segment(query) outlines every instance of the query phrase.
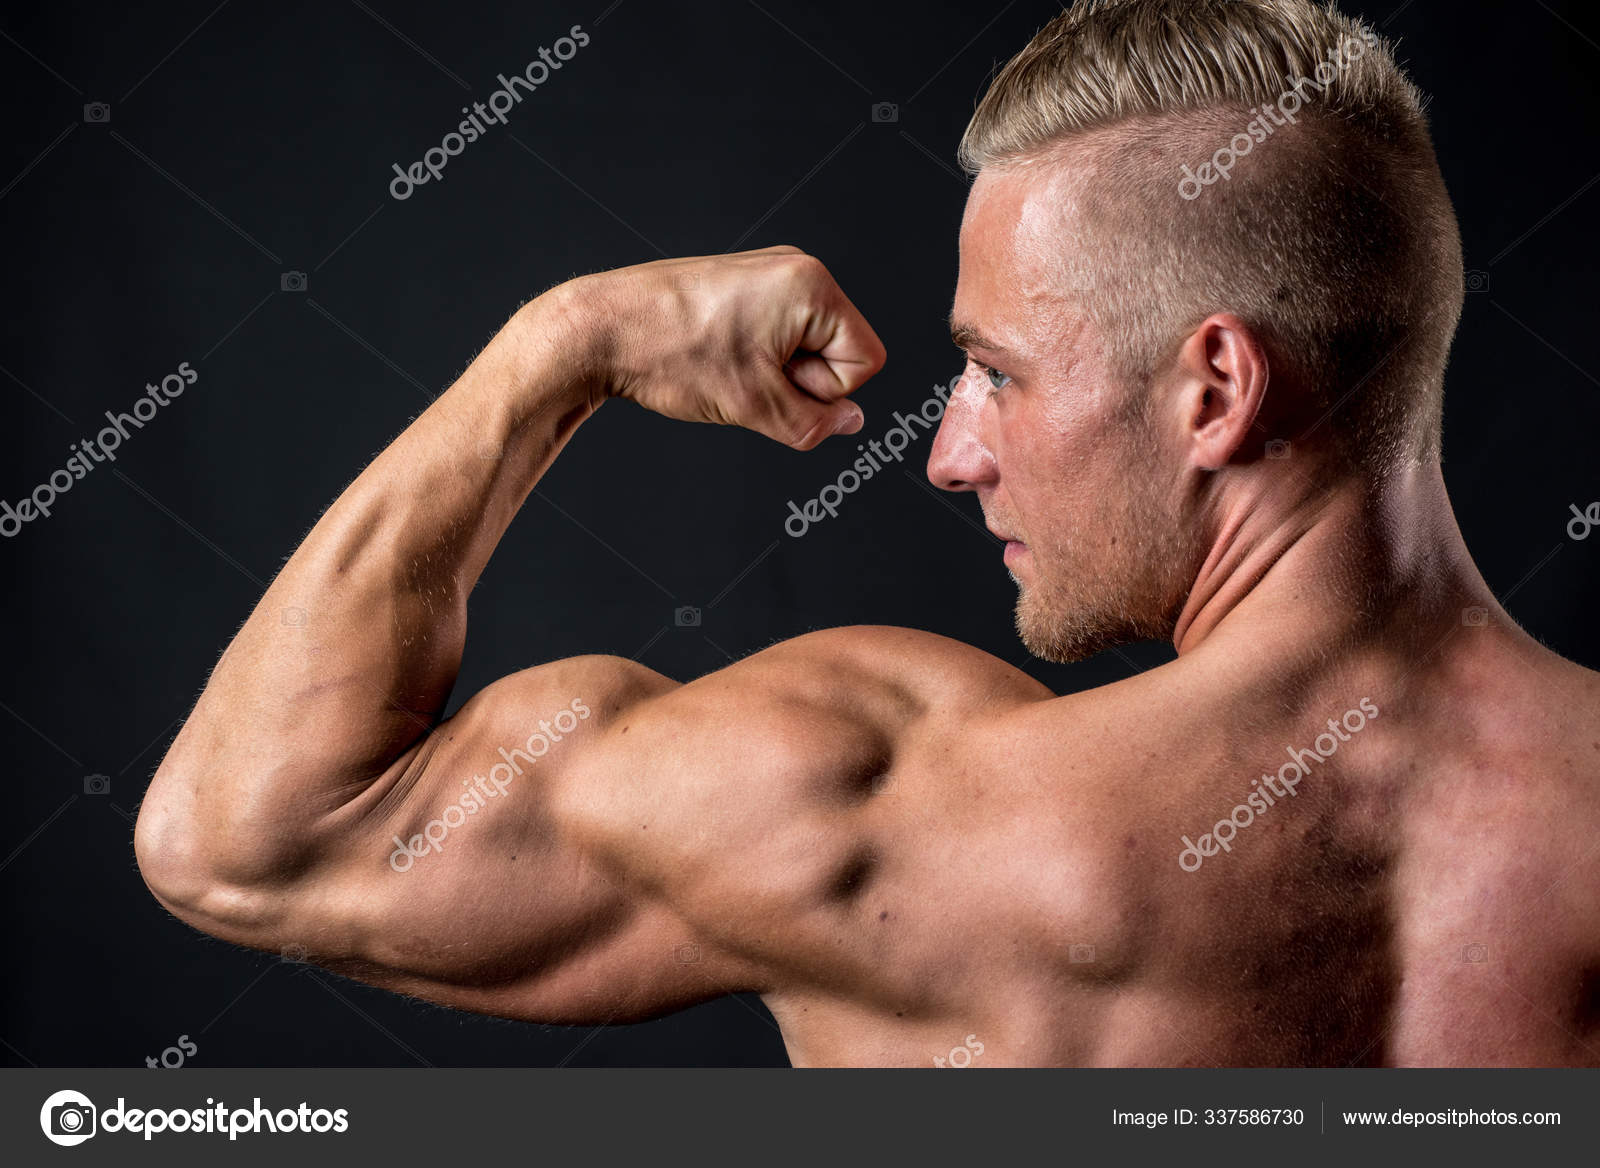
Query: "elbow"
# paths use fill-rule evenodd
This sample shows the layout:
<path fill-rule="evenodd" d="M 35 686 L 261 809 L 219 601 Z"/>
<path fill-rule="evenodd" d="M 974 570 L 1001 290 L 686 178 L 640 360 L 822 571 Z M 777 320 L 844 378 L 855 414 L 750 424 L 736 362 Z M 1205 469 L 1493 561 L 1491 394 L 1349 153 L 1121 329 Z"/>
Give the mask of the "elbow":
<path fill-rule="evenodd" d="M 167 908 L 180 916 L 187 915 L 183 910 L 196 908 L 204 898 L 206 889 L 214 885 L 215 877 L 199 845 L 199 833 L 193 820 L 176 805 L 171 783 L 159 771 L 141 806 L 134 831 L 134 851 L 140 874 L 151 893 Z"/>
<path fill-rule="evenodd" d="M 264 881 L 244 879 L 238 859 L 242 853 L 225 828 L 210 825 L 196 809 L 191 787 L 174 779 L 164 767 L 157 774 L 141 806 L 134 832 L 134 855 L 142 878 L 155 899 L 181 920 L 205 932 L 244 943 L 262 925 L 266 907 L 271 901 Z"/>

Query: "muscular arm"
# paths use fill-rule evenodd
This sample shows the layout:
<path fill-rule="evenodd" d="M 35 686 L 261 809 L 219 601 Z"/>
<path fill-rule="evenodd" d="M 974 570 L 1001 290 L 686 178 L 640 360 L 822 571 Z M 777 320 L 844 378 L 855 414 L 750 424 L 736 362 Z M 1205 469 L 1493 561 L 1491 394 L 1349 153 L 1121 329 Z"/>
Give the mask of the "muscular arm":
<path fill-rule="evenodd" d="M 461 377 L 343 492 L 291 558 L 223 656 L 148 791 L 135 836 L 145 880 L 165 906 L 201 929 L 249 946 L 296 950 L 340 972 L 465 1008 L 551 1021 L 628 1020 L 770 980 L 761 942 L 699 945 L 731 889 L 698 865 L 711 824 L 760 834 L 763 815 L 779 813 L 767 775 L 712 774 L 689 753 L 665 763 L 699 717 L 731 718 L 726 697 L 677 699 L 675 683 L 628 661 L 597 657 L 558 662 L 499 681 L 438 722 L 460 663 L 469 591 L 523 500 L 580 423 L 608 396 L 627 396 L 671 417 L 746 425 L 803 450 L 860 418 L 844 397 L 883 364 L 879 342 L 816 262 L 789 249 L 650 265 L 567 284 L 522 309 Z M 743 708 L 752 725 L 723 727 L 769 758 L 841 737 L 816 704 L 796 699 L 781 654 L 775 674 L 747 664 Z M 871 733 L 849 718 L 842 732 L 872 755 Z M 800 839 L 818 825 L 796 818 L 788 826 Z"/>

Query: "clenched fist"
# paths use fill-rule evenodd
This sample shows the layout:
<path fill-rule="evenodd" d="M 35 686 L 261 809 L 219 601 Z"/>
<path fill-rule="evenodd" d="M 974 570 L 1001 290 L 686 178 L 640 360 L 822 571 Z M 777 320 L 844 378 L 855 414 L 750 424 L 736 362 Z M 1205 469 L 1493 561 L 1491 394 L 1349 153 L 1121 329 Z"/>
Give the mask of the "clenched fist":
<path fill-rule="evenodd" d="M 862 425 L 862 412 L 847 397 L 884 366 L 886 352 L 879 338 L 818 260 L 788 245 L 741 253 L 667 260 L 585 276 L 556 289 L 568 307 L 601 333 L 603 395 L 628 398 L 660 414 L 682 420 L 743 426 L 800 450 L 809 450 L 831 434 L 856 432 Z"/>

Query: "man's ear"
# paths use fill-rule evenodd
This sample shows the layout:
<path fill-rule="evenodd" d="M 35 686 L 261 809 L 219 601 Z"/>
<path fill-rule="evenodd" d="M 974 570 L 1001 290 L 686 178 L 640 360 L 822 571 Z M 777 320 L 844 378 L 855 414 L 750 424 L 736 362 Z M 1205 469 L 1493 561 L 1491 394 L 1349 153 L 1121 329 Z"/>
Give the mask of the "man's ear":
<path fill-rule="evenodd" d="M 1178 412 L 1191 464 L 1204 470 L 1218 470 L 1250 443 L 1250 433 L 1263 404 L 1269 380 L 1269 368 L 1265 349 L 1247 324 L 1232 314 L 1218 313 L 1207 318 L 1185 339 L 1177 354 Z"/>

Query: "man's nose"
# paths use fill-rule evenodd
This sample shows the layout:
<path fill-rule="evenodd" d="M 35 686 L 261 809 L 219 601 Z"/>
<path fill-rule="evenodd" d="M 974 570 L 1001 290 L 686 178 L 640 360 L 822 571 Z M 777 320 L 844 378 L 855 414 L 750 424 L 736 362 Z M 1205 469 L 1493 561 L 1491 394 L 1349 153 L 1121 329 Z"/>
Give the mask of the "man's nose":
<path fill-rule="evenodd" d="M 988 396 L 979 386 L 975 377 L 969 376 L 962 379 L 950 396 L 931 450 L 926 474 L 935 487 L 951 491 L 966 491 L 996 480 L 994 456 L 982 440 L 979 421 Z"/>

